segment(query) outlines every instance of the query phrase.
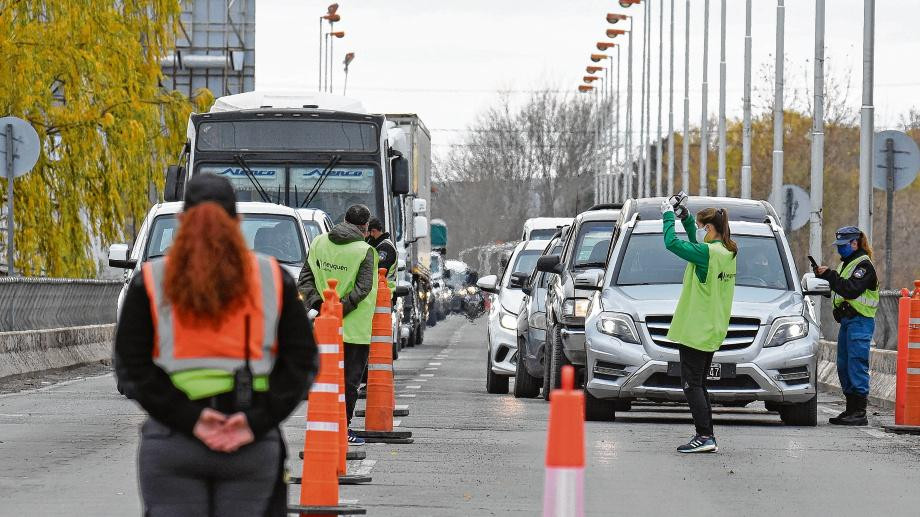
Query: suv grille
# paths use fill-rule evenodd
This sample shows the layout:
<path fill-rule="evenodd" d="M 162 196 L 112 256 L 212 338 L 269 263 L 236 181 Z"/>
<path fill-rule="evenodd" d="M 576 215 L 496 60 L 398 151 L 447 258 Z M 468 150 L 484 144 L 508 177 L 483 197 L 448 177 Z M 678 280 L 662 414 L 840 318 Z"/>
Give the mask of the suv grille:
<path fill-rule="evenodd" d="M 719 351 L 739 350 L 751 346 L 755 341 L 760 325 L 760 320 L 753 318 L 731 317 L 726 337 Z M 679 344 L 665 338 L 671 323 L 672 315 L 664 316 L 647 316 L 645 323 L 647 329 L 654 343 L 664 348 L 677 349 Z"/>

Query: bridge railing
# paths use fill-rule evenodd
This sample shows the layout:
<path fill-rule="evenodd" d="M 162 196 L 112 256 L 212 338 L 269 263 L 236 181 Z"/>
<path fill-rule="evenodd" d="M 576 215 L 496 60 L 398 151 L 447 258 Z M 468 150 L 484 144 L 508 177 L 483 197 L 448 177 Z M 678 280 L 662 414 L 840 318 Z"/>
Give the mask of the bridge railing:
<path fill-rule="evenodd" d="M 879 349 L 892 350 L 897 350 L 898 306 L 899 290 L 881 290 L 880 295 L 880 302 L 875 321 L 875 330 L 873 338 L 874 346 Z M 833 319 L 831 299 L 822 298 L 822 307 L 821 314 L 823 338 L 830 341 L 836 341 L 840 325 Z"/>
<path fill-rule="evenodd" d="M 115 323 L 117 298 L 123 283 L 118 280 L 106 280 L 47 278 L 3 277 L 0 280 L 0 332 L 51 329 L 92 325 Z"/>

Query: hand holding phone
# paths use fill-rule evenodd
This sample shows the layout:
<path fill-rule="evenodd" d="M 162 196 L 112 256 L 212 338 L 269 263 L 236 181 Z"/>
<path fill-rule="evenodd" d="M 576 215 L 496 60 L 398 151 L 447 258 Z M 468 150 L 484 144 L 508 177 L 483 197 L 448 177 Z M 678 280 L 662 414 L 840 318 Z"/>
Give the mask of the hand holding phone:
<path fill-rule="evenodd" d="M 818 270 L 819 266 L 815 260 L 811 255 L 808 255 L 807 257 L 810 263 L 813 270 Z"/>

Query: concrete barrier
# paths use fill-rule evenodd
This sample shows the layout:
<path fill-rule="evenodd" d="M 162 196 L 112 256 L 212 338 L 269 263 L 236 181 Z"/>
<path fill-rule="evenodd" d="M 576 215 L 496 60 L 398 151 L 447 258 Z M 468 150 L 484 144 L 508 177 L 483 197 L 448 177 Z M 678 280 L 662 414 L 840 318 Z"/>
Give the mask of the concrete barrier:
<path fill-rule="evenodd" d="M 897 351 L 872 348 L 870 352 L 870 403 L 888 408 L 894 408 L 896 376 Z M 836 342 L 821 340 L 818 353 L 818 382 L 824 385 L 825 389 L 829 388 L 839 390 L 840 387 L 836 369 L 837 346 Z"/>
<path fill-rule="evenodd" d="M 110 359 L 112 355 L 112 347 L 115 324 L 102 324 L 65 328 L 4 332 L 0 332 L 0 378 L 31 373 L 46 370 L 70 367 Z"/>

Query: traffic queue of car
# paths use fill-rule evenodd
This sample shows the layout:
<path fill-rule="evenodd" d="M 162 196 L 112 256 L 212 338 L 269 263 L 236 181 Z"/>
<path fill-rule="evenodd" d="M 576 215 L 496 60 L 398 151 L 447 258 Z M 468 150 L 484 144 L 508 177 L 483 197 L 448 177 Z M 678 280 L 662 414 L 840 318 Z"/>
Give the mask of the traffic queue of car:
<path fill-rule="evenodd" d="M 615 421 L 616 413 L 630 411 L 633 403 L 652 404 L 685 400 L 680 379 L 678 345 L 666 337 L 679 297 L 686 263 L 664 249 L 660 198 L 628 199 L 623 205 L 597 205 L 559 226 L 548 240 L 526 239 L 516 247 L 498 275 L 483 276 L 477 284 L 494 297 L 489 316 L 486 390 L 490 393 L 509 393 L 509 379 L 514 378 L 514 397 L 547 397 L 552 388 L 559 386 L 562 366 L 569 364 L 576 368 L 576 381 L 585 391 L 587 419 Z M 814 426 L 817 421 L 817 349 L 819 334 L 814 297 L 829 294 L 828 284 L 808 273 L 799 278 L 787 239 L 774 209 L 768 202 L 714 197 L 690 197 L 687 205 L 693 214 L 704 207 L 725 208 L 729 214 L 732 234 L 739 246 L 735 294 L 728 333 L 709 370 L 706 383 L 713 403 L 738 407 L 760 400 L 787 425 Z"/>

